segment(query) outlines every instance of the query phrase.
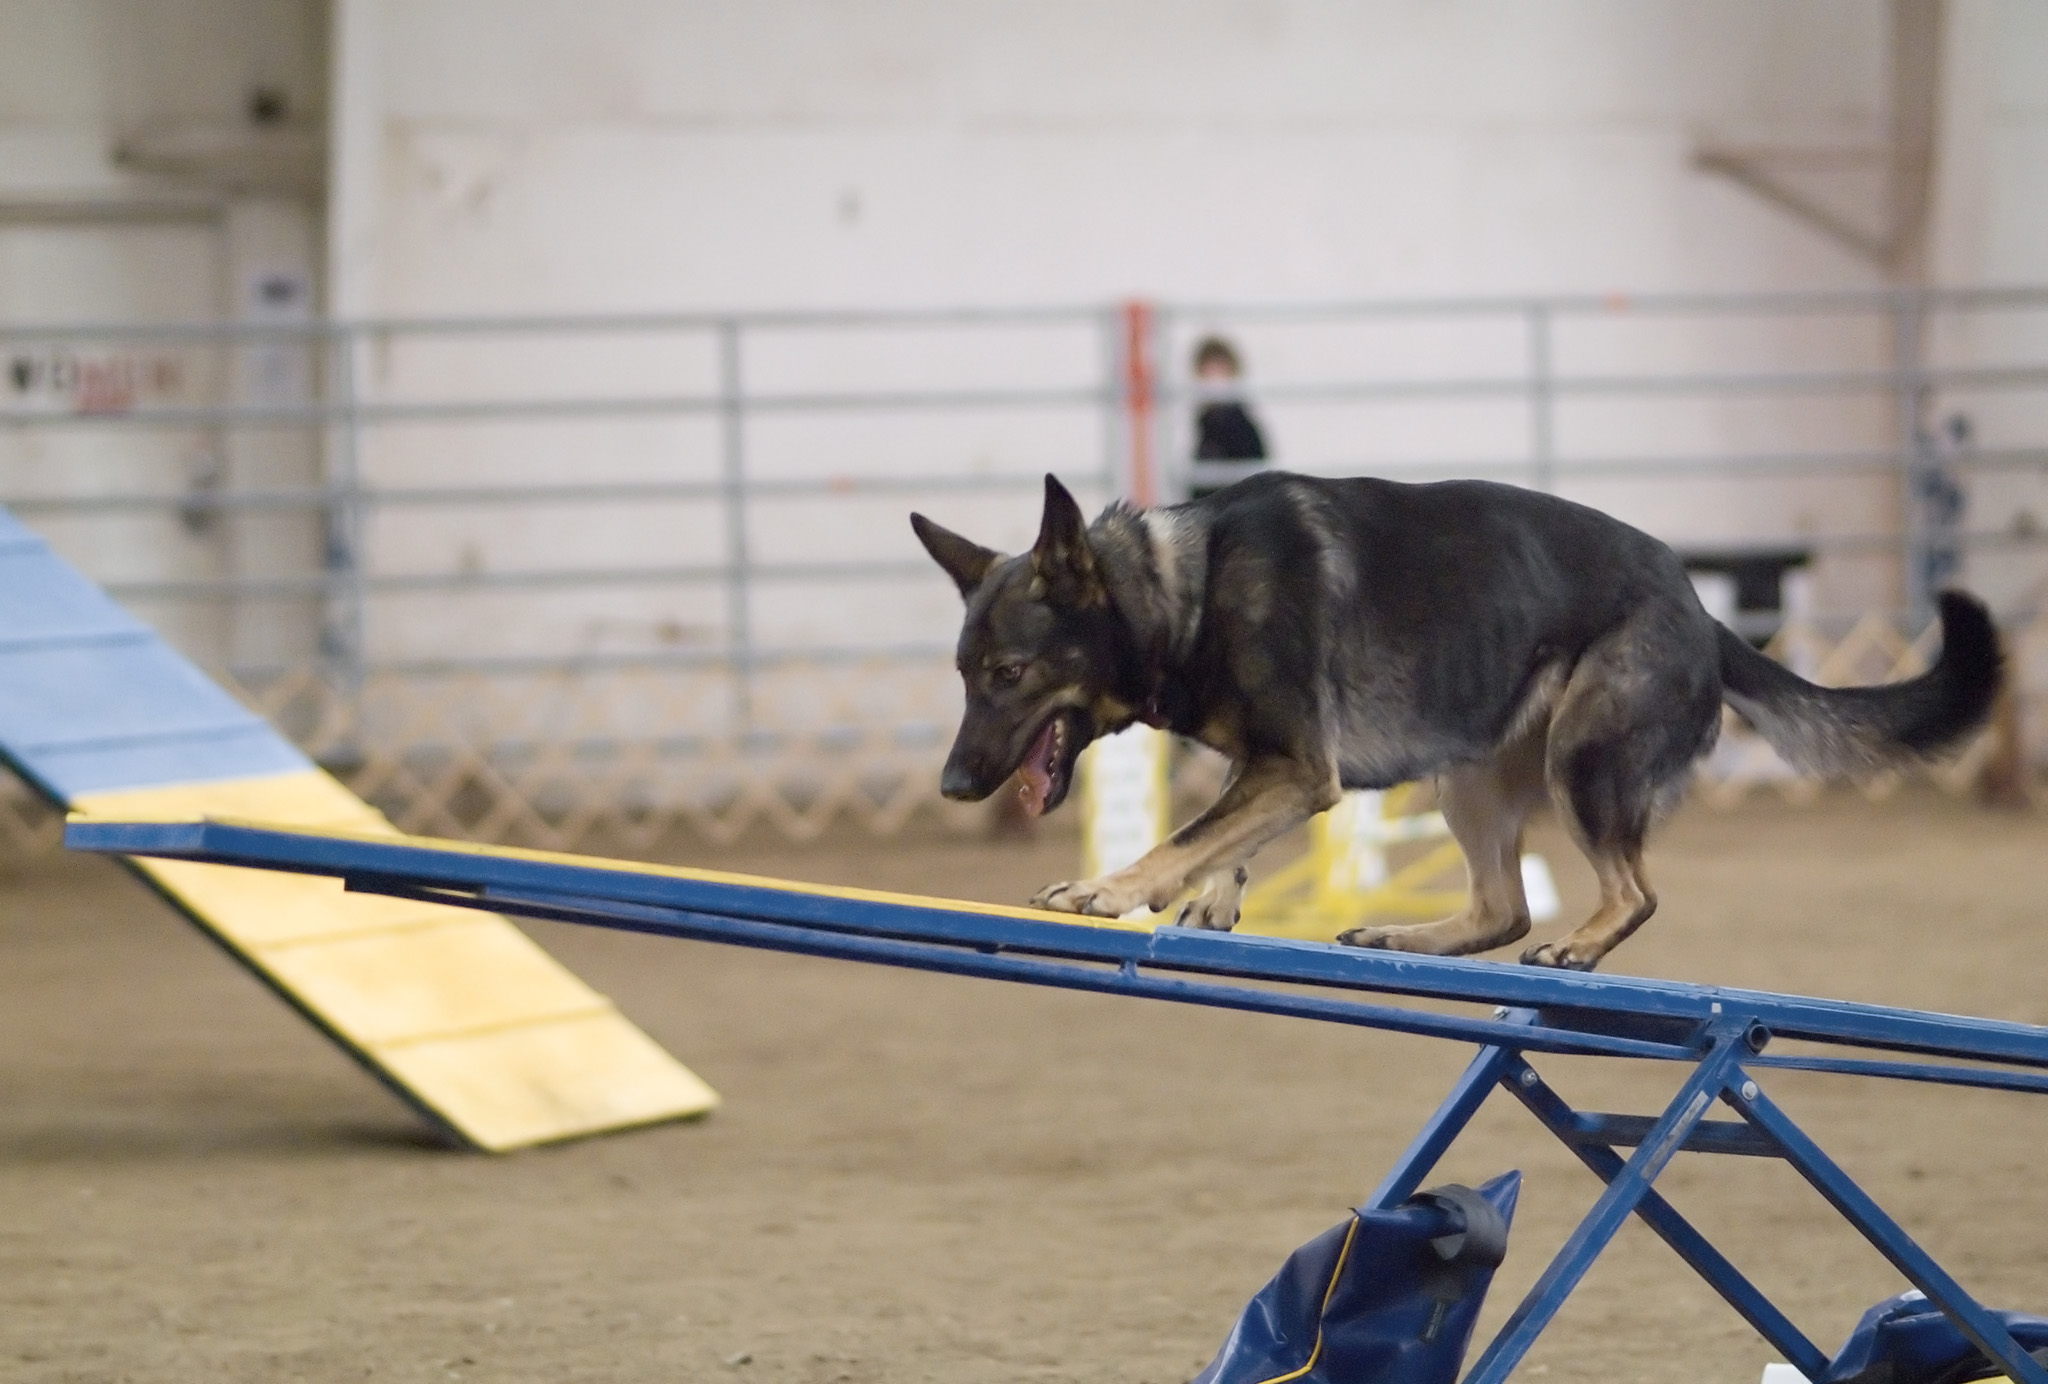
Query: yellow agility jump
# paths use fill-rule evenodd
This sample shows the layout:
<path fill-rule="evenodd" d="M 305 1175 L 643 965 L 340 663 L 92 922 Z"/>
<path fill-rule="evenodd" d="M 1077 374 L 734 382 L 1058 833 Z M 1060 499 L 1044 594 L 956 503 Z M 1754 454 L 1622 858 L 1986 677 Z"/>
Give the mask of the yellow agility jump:
<path fill-rule="evenodd" d="M 1425 786 L 1411 782 L 1383 792 L 1348 792 L 1331 809 L 1311 819 L 1309 849 L 1296 860 L 1253 882 L 1243 898 L 1239 932 L 1324 941 L 1376 917 L 1427 919 L 1453 914 L 1466 905 L 1464 858 L 1441 814 L 1424 806 Z M 1124 866 L 1167 837 L 1171 829 L 1169 775 L 1171 737 L 1150 727 L 1135 726 L 1091 744 L 1081 758 L 1083 876 L 1092 877 Z M 1533 918 L 1541 922 L 1555 915 L 1559 901 L 1545 861 L 1534 855 L 1523 857 L 1523 878 Z M 1398 851 L 1408 855 L 1397 864 L 1389 858 Z"/>
<path fill-rule="evenodd" d="M 1385 792 L 1347 792 L 1334 807 L 1312 819 L 1310 848 L 1299 858 L 1255 883 L 1242 903 L 1247 930 L 1274 935 L 1328 939 L 1375 916 L 1427 919 L 1454 913 L 1466 905 L 1462 855 L 1439 812 L 1417 810 L 1420 785 L 1405 784 Z M 1397 867 L 1388 865 L 1388 847 L 1421 846 L 1420 852 Z"/>

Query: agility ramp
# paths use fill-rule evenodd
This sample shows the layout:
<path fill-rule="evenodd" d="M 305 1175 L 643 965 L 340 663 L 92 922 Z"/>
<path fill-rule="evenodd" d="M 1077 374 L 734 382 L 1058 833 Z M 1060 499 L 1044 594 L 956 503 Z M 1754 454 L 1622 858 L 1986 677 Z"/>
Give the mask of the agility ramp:
<path fill-rule="evenodd" d="M 1787 1069 L 2048 1094 L 2048 1028 L 1769 993 L 1347 948 L 1283 939 L 1077 920 L 1026 910 L 406 838 L 312 833 L 223 821 L 149 823 L 81 820 L 67 829 L 72 848 L 331 877 L 355 892 L 820 956 L 1358 1025 L 1476 1044 L 1479 1053 L 1366 1205 L 1390 1209 L 1409 1198 L 1494 1089 L 1508 1091 L 1607 1186 L 1467 1375 L 1466 1384 L 1503 1381 L 1628 1217 L 1637 1215 L 1808 1379 L 1830 1378 L 1828 1356 L 1653 1188 L 1677 1152 L 1779 1158 L 1793 1167 L 1984 1355 L 2024 1384 L 2048 1384 L 2048 1372 L 2022 1349 L 2000 1317 L 1977 1302 L 1763 1091 L 1763 1077 Z M 1550 1053 L 1669 1062 L 1683 1075 L 1674 1098 L 1653 1116 L 1578 1111 L 1547 1085 L 1529 1055 Z M 1476 1013 L 1374 1003 L 1373 993 L 1483 1008 Z M 1768 1052 L 1780 1040 L 1805 1051 Z M 1706 1118 L 1718 1104 L 1735 1118 Z"/>
<path fill-rule="evenodd" d="M 175 861 L 130 862 L 160 893 L 379 1078 L 453 1136 L 474 1147 L 495 1151 L 706 1112 L 718 1102 L 715 1092 L 505 919 L 432 904 L 349 896 L 331 881 Z M 394 827 L 49 550 L 43 541 L 0 508 L 0 758 L 55 804 L 82 816 L 254 815 L 307 828 L 396 835 Z"/>

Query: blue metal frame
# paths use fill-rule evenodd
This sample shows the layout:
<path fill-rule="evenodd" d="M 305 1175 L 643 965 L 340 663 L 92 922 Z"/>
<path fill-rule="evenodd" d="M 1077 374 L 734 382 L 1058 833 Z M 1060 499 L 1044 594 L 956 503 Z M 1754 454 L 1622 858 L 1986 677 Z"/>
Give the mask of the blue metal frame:
<path fill-rule="evenodd" d="M 329 837 L 221 823 L 76 823 L 66 833 L 72 848 L 339 876 L 353 889 L 549 919 L 945 972 L 1348 1023 L 1480 1044 L 1480 1052 L 1368 1202 L 1390 1207 L 1412 1194 L 1495 1088 L 1508 1090 L 1607 1185 L 1600 1197 L 1466 1376 L 1466 1384 L 1496 1384 L 1507 1377 L 1629 1215 L 1638 1215 L 1796 1367 L 1818 1379 L 1826 1355 L 1653 1189 L 1657 1177 L 1678 1151 L 1783 1158 L 2015 1381 L 2048 1384 L 2046 1371 L 1759 1088 L 1756 1072 L 1780 1067 L 2035 1092 L 2048 1090 L 2048 1028 L 1751 991 L 1349 949 L 1320 944 L 1162 928 L 1148 933 L 911 901 L 609 867 L 605 863 L 444 848 L 412 841 Z M 1575 1111 L 1526 1061 L 1532 1051 L 1683 1062 L 1688 1073 L 1670 1103 L 1655 1117 Z M 1999 1066 L 1979 1067 L 1886 1058 L 1762 1055 L 1774 1038 Z M 1501 1007 L 1487 1017 L 1369 1003 L 1360 991 Z M 1739 1118 L 1707 1119 L 1718 1103 Z"/>

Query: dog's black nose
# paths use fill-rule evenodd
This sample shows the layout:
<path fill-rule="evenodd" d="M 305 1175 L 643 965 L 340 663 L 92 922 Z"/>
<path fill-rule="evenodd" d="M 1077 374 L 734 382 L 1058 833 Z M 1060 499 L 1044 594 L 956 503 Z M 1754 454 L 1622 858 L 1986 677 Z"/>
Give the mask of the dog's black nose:
<path fill-rule="evenodd" d="M 977 786 L 974 776 L 960 765 L 950 763 L 943 769 L 940 786 L 943 797 L 954 800 L 974 801 L 986 794 L 977 792 Z"/>

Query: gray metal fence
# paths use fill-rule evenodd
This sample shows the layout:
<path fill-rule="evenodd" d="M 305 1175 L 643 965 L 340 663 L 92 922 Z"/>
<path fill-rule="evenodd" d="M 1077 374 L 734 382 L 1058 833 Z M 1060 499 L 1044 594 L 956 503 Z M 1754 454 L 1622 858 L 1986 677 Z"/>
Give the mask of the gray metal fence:
<path fill-rule="evenodd" d="M 1030 541 L 1040 475 L 1056 470 L 1091 504 L 1121 492 L 1170 496 L 1188 480 L 1189 420 L 1199 400 L 1184 364 L 1198 337 L 1227 334 L 1251 361 L 1248 396 L 1284 465 L 1310 472 L 1496 476 L 1588 499 L 1698 552 L 1795 551 L 1809 574 L 1802 608 L 1769 614 L 1836 636 L 1873 609 L 1918 631 L 1931 581 L 1957 574 L 2023 624 L 2040 604 L 2042 525 L 2048 513 L 2048 289 L 1737 297 L 1578 297 L 1278 306 L 1184 303 L 996 312 L 774 313 L 423 321 L 0 327 L 0 499 L 410 829 L 566 846 L 601 836 L 637 847 L 678 828 L 726 839 L 759 822 L 798 838 L 847 817 L 885 833 L 935 805 L 935 771 L 958 706 L 948 658 L 957 605 L 902 523 L 913 506 L 998 546 Z"/>

